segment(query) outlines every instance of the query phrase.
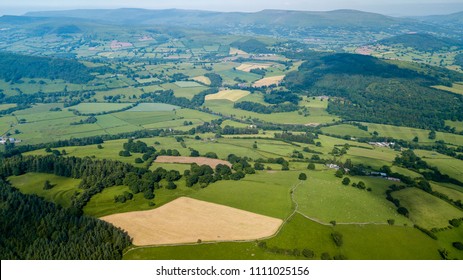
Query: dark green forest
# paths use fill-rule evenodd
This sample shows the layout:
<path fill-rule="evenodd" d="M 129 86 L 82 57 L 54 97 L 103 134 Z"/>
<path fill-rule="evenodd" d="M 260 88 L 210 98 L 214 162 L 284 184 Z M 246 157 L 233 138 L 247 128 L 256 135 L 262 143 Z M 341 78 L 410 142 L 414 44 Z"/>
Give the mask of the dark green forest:
<path fill-rule="evenodd" d="M 98 259 L 121 259 L 123 250 L 131 245 L 130 237 L 124 232 L 108 223 L 92 217 L 76 215 L 72 212 L 57 205 L 46 201 L 34 195 L 24 195 L 4 181 L 0 179 L 0 223 L 1 227 L 0 242 L 0 259 L 62 259 L 75 260 Z"/>
<path fill-rule="evenodd" d="M 347 120 L 371 122 L 430 129 L 444 129 L 446 120 L 463 120 L 463 97 L 428 87 L 431 85 L 446 84 L 455 79 L 454 74 L 446 75 L 447 71 L 439 73 L 434 69 L 425 69 L 420 73 L 409 69 L 405 69 L 369 56 L 345 54 L 334 54 L 314 58 L 302 64 L 298 72 L 290 72 L 285 79 L 287 87 L 297 92 L 311 96 L 327 95 L 337 98 L 332 98 L 328 107 L 329 112 L 340 116 Z"/>
<path fill-rule="evenodd" d="M 22 78 L 33 78 L 60 79 L 73 83 L 86 83 L 94 79 L 90 72 L 100 71 L 103 69 L 91 69 L 80 63 L 75 60 L 71 60 L 56 58 L 30 56 L 10 53 L 0 52 L 0 77 L 8 82 L 10 81 L 15 82 L 19 81 Z"/>

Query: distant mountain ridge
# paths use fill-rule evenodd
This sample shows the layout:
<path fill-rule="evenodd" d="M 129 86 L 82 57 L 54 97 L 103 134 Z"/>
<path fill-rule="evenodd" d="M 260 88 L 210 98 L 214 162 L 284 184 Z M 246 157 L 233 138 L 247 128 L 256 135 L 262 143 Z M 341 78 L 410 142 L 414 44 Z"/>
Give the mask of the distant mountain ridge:
<path fill-rule="evenodd" d="M 164 24 L 202 26 L 213 24 L 217 26 L 244 25 L 264 25 L 318 27 L 319 26 L 337 26 L 367 28 L 383 28 L 409 24 L 412 25 L 417 21 L 410 19 L 389 17 L 380 14 L 364 12 L 353 10 L 338 10 L 326 12 L 293 11 L 281 10 L 265 10 L 258 12 L 251 13 L 237 12 L 216 12 L 192 10 L 169 9 L 163 10 L 126 9 L 104 10 L 80 10 L 58 11 L 30 12 L 25 14 L 25 16 L 36 17 L 69 17 L 96 20 L 112 23 L 139 25 L 160 24 Z"/>

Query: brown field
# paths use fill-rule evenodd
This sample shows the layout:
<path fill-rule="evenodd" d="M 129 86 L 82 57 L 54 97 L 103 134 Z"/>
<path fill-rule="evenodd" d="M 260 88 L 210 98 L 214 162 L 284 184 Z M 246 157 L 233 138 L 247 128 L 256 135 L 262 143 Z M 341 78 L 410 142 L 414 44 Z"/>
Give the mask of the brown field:
<path fill-rule="evenodd" d="M 271 66 L 270 64 L 266 64 L 252 63 L 244 63 L 235 69 L 246 72 L 250 72 L 253 69 L 265 69 Z"/>
<path fill-rule="evenodd" d="M 196 163 L 199 165 L 208 165 L 213 168 L 214 168 L 219 164 L 221 164 L 226 165 L 230 167 L 233 165 L 227 161 L 218 159 L 214 159 L 203 157 L 195 157 L 175 156 L 158 156 L 155 162 L 160 163 L 183 163 L 187 164 Z"/>
<path fill-rule="evenodd" d="M 193 78 L 191 78 L 195 81 L 202 83 L 206 85 L 210 85 L 211 83 L 210 79 L 204 76 L 198 76 Z"/>
<path fill-rule="evenodd" d="M 250 92 L 249 91 L 239 90 L 222 90 L 215 94 L 206 95 L 205 100 L 211 100 L 226 99 L 235 102 L 244 97 L 250 94 Z"/>
<path fill-rule="evenodd" d="M 279 76 L 269 77 L 267 77 L 259 80 L 254 83 L 253 86 L 256 87 L 268 86 L 276 84 L 277 85 L 283 80 L 285 76 L 283 75 Z"/>
<path fill-rule="evenodd" d="M 138 246 L 193 243 L 200 241 L 223 241 L 246 240 L 253 240 L 270 236 L 276 232 L 282 223 L 282 220 L 253 213 L 226 206 L 202 201 L 185 197 L 181 197 L 156 209 L 145 211 L 138 211 L 111 215 L 101 218 L 101 219 L 125 230 L 133 239 L 133 244 Z"/>

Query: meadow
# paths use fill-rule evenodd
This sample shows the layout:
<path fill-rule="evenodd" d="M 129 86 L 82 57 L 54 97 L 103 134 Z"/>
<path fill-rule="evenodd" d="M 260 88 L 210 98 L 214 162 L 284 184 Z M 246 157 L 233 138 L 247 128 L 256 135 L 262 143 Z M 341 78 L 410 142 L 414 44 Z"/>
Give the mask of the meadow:
<path fill-rule="evenodd" d="M 64 207 L 69 207 L 71 204 L 71 198 L 75 192 L 79 192 L 78 186 L 80 182 L 80 179 L 75 179 L 53 175 L 54 174 L 34 173 L 28 173 L 20 176 L 12 176 L 8 178 L 9 182 L 23 193 L 28 194 L 35 194 L 43 198 L 48 201 L 58 204 Z M 53 188 L 46 190 L 43 189 L 44 183 L 48 180 L 53 186 Z"/>
<path fill-rule="evenodd" d="M 368 132 L 374 133 L 374 131 L 378 132 L 379 136 L 386 137 L 391 137 L 395 139 L 400 139 L 410 141 L 415 137 L 418 137 L 419 143 L 424 144 L 434 143 L 436 141 L 441 140 L 448 144 L 457 145 L 463 145 L 463 136 L 454 134 L 440 132 L 436 132 L 436 139 L 432 140 L 428 138 L 430 131 L 421 129 L 388 125 L 368 123 L 362 123 L 368 127 Z"/>
<path fill-rule="evenodd" d="M 375 223 L 386 224 L 388 219 L 393 219 L 399 224 L 409 223 L 406 218 L 398 214 L 394 205 L 385 199 L 385 191 L 392 182 L 386 180 L 367 177 L 353 177 L 349 176 L 351 183 L 363 181 L 367 188 L 371 188 L 373 191 L 362 190 L 341 184 L 342 179 L 334 177 L 334 170 L 325 171 L 307 172 L 308 179 L 300 186 L 294 192 L 295 199 L 299 206 L 298 211 L 307 216 L 318 220 L 324 223 L 328 223 L 331 221 L 336 221 L 336 223 Z"/>
<path fill-rule="evenodd" d="M 393 197 L 399 199 L 402 206 L 408 209 L 411 222 L 428 229 L 446 227 L 449 226 L 448 221 L 454 218 L 463 218 L 463 212 L 450 204 L 417 188 L 409 188 L 407 189 L 392 193 Z"/>
<path fill-rule="evenodd" d="M 436 152 L 423 150 L 417 150 L 414 152 L 431 166 L 437 167 L 441 172 L 461 181 L 463 181 L 463 161 L 444 155 L 440 154 Z"/>

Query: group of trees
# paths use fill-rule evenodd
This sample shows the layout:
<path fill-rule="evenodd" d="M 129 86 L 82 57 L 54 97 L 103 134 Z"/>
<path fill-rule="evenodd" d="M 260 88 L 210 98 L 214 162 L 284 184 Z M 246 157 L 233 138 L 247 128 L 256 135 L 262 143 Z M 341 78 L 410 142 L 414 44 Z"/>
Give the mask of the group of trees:
<path fill-rule="evenodd" d="M 304 134 L 293 134 L 290 132 L 283 132 L 281 133 L 275 133 L 275 137 L 276 139 L 280 139 L 291 142 L 296 142 L 308 144 L 315 144 L 314 138 L 315 139 L 319 138 L 314 134 L 313 133 L 307 132 Z"/>
<path fill-rule="evenodd" d="M 234 108 L 238 108 L 239 109 L 258 113 L 263 114 L 267 114 L 283 112 L 290 112 L 298 110 L 300 108 L 296 105 L 291 103 L 283 103 L 269 106 L 259 103 L 248 101 L 244 101 L 240 102 L 234 103 Z"/>
<path fill-rule="evenodd" d="M 161 168 L 152 171 L 142 168 L 138 168 L 131 165 L 117 161 L 107 160 L 93 160 L 89 158 L 63 157 L 52 155 L 46 156 L 17 156 L 5 159 L 0 164 L 0 174 L 6 177 L 13 175 L 17 176 L 28 172 L 47 173 L 54 174 L 59 176 L 82 179 L 78 187 L 83 191 L 75 193 L 71 200 L 71 209 L 77 213 L 82 213 L 83 208 L 93 195 L 101 192 L 104 188 L 113 186 L 127 184 L 133 193 L 144 192 L 148 190 L 152 192 L 157 186 L 156 184 L 163 179 L 170 181 L 174 181 L 180 178 L 178 171 L 168 171 Z M 144 197 L 151 197 L 147 193 Z"/>
<path fill-rule="evenodd" d="M 96 123 L 97 121 L 96 117 L 92 116 L 89 117 L 84 120 L 81 120 L 77 122 L 72 122 L 69 124 L 73 125 L 77 125 L 88 124 Z"/>
<path fill-rule="evenodd" d="M 74 260 L 97 259 L 121 259 L 123 250 L 131 245 L 131 240 L 127 233 L 103 221 L 92 217 L 76 215 L 71 211 L 46 201 L 34 195 L 24 195 L 0 178 L 0 223 L 2 227 L 2 233 L 0 237 L 0 259 L 57 259 Z"/>
<path fill-rule="evenodd" d="M 8 82 L 10 81 L 15 82 L 19 81 L 22 78 L 45 78 L 53 80 L 56 79 L 61 79 L 69 82 L 82 84 L 91 81 L 95 77 L 90 73 L 95 72 L 105 73 L 105 68 L 89 68 L 75 60 L 62 59 L 58 58 L 41 57 L 24 55 L 12 53 L 0 52 L 0 65 L 2 65 L 0 72 L 0 77 Z"/>

